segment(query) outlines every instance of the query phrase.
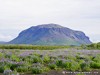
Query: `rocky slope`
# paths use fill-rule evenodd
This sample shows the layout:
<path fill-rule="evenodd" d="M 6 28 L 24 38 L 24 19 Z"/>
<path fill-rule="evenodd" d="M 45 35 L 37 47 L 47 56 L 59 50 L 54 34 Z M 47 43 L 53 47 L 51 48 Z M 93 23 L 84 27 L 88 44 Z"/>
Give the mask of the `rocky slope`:
<path fill-rule="evenodd" d="M 68 28 L 66 27 L 61 26 L 56 24 L 44 24 L 42 25 L 34 26 L 23 31 L 17 36 L 19 37 L 17 37 L 8 43 L 13 44 L 26 44 L 41 45 L 76 45 L 87 44 L 91 44 L 91 40 L 90 42 L 89 37 L 87 37 L 84 33 L 80 31 L 76 31 Z"/>

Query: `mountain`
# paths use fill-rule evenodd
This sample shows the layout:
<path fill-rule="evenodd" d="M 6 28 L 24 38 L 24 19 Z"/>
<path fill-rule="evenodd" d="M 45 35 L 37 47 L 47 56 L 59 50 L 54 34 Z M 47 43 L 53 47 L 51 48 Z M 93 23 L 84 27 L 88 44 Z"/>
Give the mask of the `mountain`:
<path fill-rule="evenodd" d="M 44 24 L 42 25 L 34 26 L 27 29 L 21 32 L 16 38 L 9 42 L 11 44 L 26 44 L 41 45 L 76 45 L 87 44 L 91 44 L 91 40 L 90 42 L 89 37 L 87 37 L 84 33 L 80 31 L 76 31 L 68 28 L 66 27 L 61 26 L 57 24 Z"/>
<path fill-rule="evenodd" d="M 7 42 L 1 41 L 0 40 L 0 44 L 5 44 Z"/>

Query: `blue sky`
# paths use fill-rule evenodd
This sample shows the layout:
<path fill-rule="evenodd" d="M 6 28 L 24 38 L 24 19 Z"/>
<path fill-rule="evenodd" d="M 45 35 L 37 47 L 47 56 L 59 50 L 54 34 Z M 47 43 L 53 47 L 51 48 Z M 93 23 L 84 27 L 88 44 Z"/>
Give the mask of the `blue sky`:
<path fill-rule="evenodd" d="M 91 40 L 91 41 L 95 42 L 99 42 L 100 40 L 100 0 L 0 0 L 0 41 L 9 41 L 16 37 L 21 31 L 30 27 L 33 26 L 41 24 L 45 24 L 52 23 L 59 24 L 63 26 L 68 27 L 75 30 L 79 30 L 85 32 L 87 36 L 89 36 Z"/>

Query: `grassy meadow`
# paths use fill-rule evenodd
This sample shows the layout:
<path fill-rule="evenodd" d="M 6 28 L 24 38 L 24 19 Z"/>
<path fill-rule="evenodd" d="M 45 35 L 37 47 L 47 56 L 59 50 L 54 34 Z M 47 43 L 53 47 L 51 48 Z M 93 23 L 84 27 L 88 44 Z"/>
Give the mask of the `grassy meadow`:
<path fill-rule="evenodd" d="M 85 46 L 83 45 L 79 47 L 69 46 L 40 46 L 24 45 L 0 45 L 0 71 L 1 75 L 2 75 L 5 70 L 11 70 L 14 72 L 12 73 L 17 73 L 25 75 L 30 75 L 34 74 L 34 75 L 46 73 L 46 74 L 44 75 L 48 75 L 47 73 L 49 73 L 51 71 L 62 71 L 79 72 L 89 72 L 95 70 L 100 70 L 100 51 L 95 48 L 99 46 L 97 46 L 94 48 L 94 45 L 92 48 L 90 44 Z M 91 49 L 96 49 L 97 50 L 90 50 L 90 48 L 91 47 Z M 87 50 L 88 48 L 89 50 Z"/>

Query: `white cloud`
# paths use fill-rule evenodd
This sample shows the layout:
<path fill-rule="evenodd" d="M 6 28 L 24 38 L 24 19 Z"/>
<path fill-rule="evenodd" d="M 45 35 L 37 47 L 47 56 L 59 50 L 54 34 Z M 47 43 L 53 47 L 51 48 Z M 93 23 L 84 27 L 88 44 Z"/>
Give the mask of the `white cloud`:
<path fill-rule="evenodd" d="M 15 32 L 17 34 L 20 32 L 18 31 L 14 31 L 14 29 L 20 30 L 20 31 L 34 25 L 42 24 L 47 23 L 56 23 L 64 26 L 69 27 L 73 29 L 84 31 L 87 35 L 89 35 L 92 40 L 91 34 L 100 34 L 100 0 L 0 0 L 0 30 L 6 30 L 11 29 L 13 33 L 12 37 L 15 36 Z M 11 32 L 7 33 L 5 34 L 11 34 Z M 95 39 L 97 39 L 96 36 Z"/>
<path fill-rule="evenodd" d="M 9 35 L 6 35 L 0 34 L 0 41 L 8 41 L 13 39 L 13 37 Z"/>

